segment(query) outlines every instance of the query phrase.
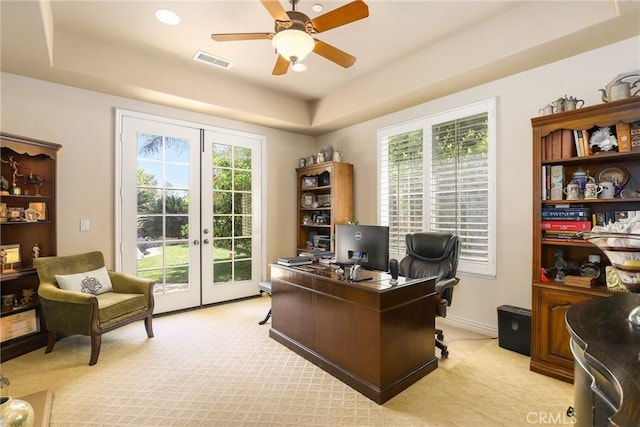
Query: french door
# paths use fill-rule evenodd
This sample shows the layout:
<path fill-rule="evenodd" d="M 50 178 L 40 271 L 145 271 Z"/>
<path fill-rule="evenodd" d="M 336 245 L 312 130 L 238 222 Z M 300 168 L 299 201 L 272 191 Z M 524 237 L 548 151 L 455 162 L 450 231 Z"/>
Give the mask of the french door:
<path fill-rule="evenodd" d="M 116 200 L 117 265 L 120 270 L 154 280 L 155 314 L 254 295 L 262 273 L 261 166 L 262 137 L 213 128 L 136 113 L 118 110 L 118 162 L 119 192 Z"/>

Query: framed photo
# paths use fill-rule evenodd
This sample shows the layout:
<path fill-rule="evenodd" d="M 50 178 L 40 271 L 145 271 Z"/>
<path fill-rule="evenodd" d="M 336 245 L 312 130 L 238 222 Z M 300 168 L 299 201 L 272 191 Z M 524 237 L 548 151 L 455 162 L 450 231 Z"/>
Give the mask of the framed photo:
<path fill-rule="evenodd" d="M 325 195 L 318 195 L 317 198 L 318 206 L 321 207 L 330 207 L 331 205 L 331 197 L 330 193 Z"/>
<path fill-rule="evenodd" d="M 315 177 L 303 177 L 302 180 L 302 187 L 305 188 L 314 188 L 318 186 L 318 180 L 317 176 L 313 176 Z"/>
<path fill-rule="evenodd" d="M 29 209 L 34 209 L 32 210 L 36 211 L 38 221 L 42 221 L 46 220 L 46 203 L 42 202 L 31 202 L 33 203 L 29 203 Z"/>
<path fill-rule="evenodd" d="M 21 259 L 20 244 L 9 244 L 0 246 L 0 251 L 4 260 L 5 271 L 8 269 L 16 268 L 21 266 Z"/>
<path fill-rule="evenodd" d="M 8 220 L 12 222 L 16 222 L 23 221 L 24 217 L 23 219 L 24 208 L 16 207 L 8 207 L 7 210 L 7 214 Z"/>
<path fill-rule="evenodd" d="M 313 208 L 314 204 L 315 201 L 316 203 L 316 195 L 313 193 L 303 193 L 301 199 L 301 206 L 304 208 Z"/>
<path fill-rule="evenodd" d="M 36 211 L 33 209 L 29 208 L 24 211 L 25 221 L 28 222 L 36 222 L 38 219 L 38 215 Z"/>

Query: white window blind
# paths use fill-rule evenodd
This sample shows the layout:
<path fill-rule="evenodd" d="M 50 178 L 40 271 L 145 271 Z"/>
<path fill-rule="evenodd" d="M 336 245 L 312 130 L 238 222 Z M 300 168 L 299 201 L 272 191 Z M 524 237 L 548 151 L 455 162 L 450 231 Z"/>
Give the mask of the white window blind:
<path fill-rule="evenodd" d="M 380 224 L 390 226 L 389 252 L 392 258 L 398 258 L 405 253 L 405 234 L 412 232 L 423 230 L 423 198 L 424 190 L 423 167 L 424 158 L 423 149 L 424 122 L 415 122 L 402 127 L 394 128 L 394 132 L 384 135 L 379 141 L 379 189 L 380 193 L 379 202 Z"/>
<path fill-rule="evenodd" d="M 424 230 L 453 232 L 461 237 L 462 246 L 458 271 L 489 276 L 495 276 L 495 101 L 493 99 L 381 130 L 378 134 L 379 164 L 379 223 L 390 227 L 390 257 L 403 257 L 406 251 L 404 238 L 407 233 Z"/>

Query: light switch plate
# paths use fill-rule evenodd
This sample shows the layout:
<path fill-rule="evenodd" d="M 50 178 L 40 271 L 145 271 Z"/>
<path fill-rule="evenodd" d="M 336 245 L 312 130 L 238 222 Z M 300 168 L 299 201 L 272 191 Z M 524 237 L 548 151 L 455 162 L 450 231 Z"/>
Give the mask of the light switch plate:
<path fill-rule="evenodd" d="M 90 223 L 88 219 L 82 219 L 84 220 L 80 220 L 80 231 L 89 231 L 90 225 Z"/>

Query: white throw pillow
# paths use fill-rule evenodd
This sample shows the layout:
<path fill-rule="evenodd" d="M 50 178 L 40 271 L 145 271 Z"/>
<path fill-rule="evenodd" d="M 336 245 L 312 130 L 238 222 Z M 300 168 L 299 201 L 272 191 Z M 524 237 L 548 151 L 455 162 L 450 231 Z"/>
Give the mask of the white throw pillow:
<path fill-rule="evenodd" d="M 67 275 L 55 275 L 58 284 L 61 289 L 74 291 L 96 295 L 112 291 L 112 286 L 106 267 L 103 267 L 92 271 Z"/>

